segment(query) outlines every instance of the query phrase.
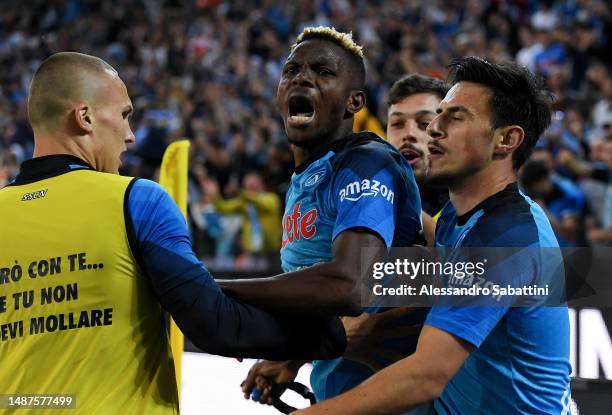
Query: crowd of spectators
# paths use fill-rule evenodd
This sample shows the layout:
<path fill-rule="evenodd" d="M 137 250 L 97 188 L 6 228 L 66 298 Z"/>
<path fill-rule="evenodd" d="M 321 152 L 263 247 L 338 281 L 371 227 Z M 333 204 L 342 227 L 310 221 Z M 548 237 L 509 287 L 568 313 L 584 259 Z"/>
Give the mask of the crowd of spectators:
<path fill-rule="evenodd" d="M 610 181 L 612 154 L 612 9 L 606 0 L 426 0 L 284 0 L 37 0 L 31 1 L 5 0 L 0 11 L 0 124 L 0 187 L 17 174 L 19 163 L 33 155 L 33 137 L 26 118 L 26 97 L 29 80 L 40 61 L 56 51 L 73 50 L 100 56 L 117 68 L 136 107 L 132 122 L 137 144 L 126 154 L 123 174 L 154 178 L 165 147 L 173 140 L 186 136 L 192 141 L 190 161 L 190 221 L 199 255 L 217 258 L 212 267 L 258 267 L 258 259 L 278 251 L 280 240 L 254 242 L 257 236 L 241 237 L 242 229 L 261 229 L 258 211 L 248 208 L 245 186 L 250 179 L 261 196 L 278 195 L 281 203 L 271 203 L 280 211 L 292 170 L 292 157 L 273 101 L 282 64 L 296 35 L 306 26 L 330 25 L 349 32 L 366 48 L 368 111 L 386 124 L 386 94 L 391 84 L 405 73 L 416 73 L 445 78 L 447 64 L 455 56 L 478 55 L 493 61 L 514 60 L 540 74 L 554 97 L 554 119 L 523 176 L 534 195 L 557 223 L 567 244 L 612 244 L 612 192 Z M 246 205 L 235 211 L 222 210 L 219 199 L 242 200 Z"/>

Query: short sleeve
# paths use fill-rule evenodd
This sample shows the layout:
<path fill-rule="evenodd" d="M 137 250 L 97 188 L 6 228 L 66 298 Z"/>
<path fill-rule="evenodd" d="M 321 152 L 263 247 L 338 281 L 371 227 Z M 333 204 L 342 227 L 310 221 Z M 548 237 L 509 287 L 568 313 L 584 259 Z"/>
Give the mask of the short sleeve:
<path fill-rule="evenodd" d="M 352 150 L 339 161 L 336 168 L 336 172 L 332 185 L 332 197 L 337 209 L 337 214 L 332 237 L 333 240 L 341 233 L 348 229 L 358 227 L 369 229 L 379 235 L 385 242 L 388 248 L 392 244 L 397 218 L 397 211 L 396 204 L 402 192 L 401 185 L 403 178 L 400 165 L 386 152 L 372 149 L 358 148 Z"/>
<path fill-rule="evenodd" d="M 437 305 L 432 308 L 425 324 L 444 330 L 470 343 L 478 348 L 511 307 L 539 307 L 550 304 L 559 305 L 554 296 L 563 290 L 562 261 L 559 249 L 553 248 L 544 251 L 536 244 L 523 247 L 508 247 L 470 248 L 482 255 L 480 259 L 471 258 L 467 262 L 476 263 L 486 257 L 483 274 L 466 277 L 445 279 L 448 283 L 445 287 L 456 288 L 476 288 L 489 289 L 488 294 L 481 293 L 474 295 L 457 295 L 439 300 Z M 549 293 L 543 296 L 532 293 L 529 287 L 550 287 Z"/>

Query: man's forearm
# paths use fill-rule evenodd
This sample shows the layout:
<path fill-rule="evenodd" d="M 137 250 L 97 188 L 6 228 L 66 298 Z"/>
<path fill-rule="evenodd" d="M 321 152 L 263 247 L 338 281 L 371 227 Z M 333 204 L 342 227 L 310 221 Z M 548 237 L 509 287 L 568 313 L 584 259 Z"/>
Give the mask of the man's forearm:
<path fill-rule="evenodd" d="M 182 255 L 148 244 L 146 255 L 145 269 L 162 307 L 171 314 L 182 331 L 199 348 L 209 353 L 235 357 L 253 357 L 273 360 L 333 358 L 342 355 L 347 345 L 343 327 L 339 319 L 331 317 L 316 319 L 311 316 L 298 316 L 287 313 L 270 313 L 232 299 L 222 293 L 213 281 L 212 277 L 194 256 Z"/>
<path fill-rule="evenodd" d="M 218 281 L 219 285 L 230 295 L 265 309 L 282 312 L 289 312 L 313 314 L 324 316 L 336 315 L 343 316 L 358 316 L 361 312 L 361 267 L 365 266 L 369 270 L 369 265 L 386 257 L 387 251 L 384 241 L 369 229 L 352 228 L 339 234 L 333 243 L 332 250 L 332 260 L 269 278 L 246 280 Z"/>
<path fill-rule="evenodd" d="M 341 395 L 294 414 L 299 415 L 397 415 L 438 398 L 447 384 L 459 369 L 473 348 L 470 344 L 441 329 L 425 325 L 421 333 L 416 352 L 410 356 L 385 368 L 355 388 Z"/>
<path fill-rule="evenodd" d="M 263 358 L 270 360 L 305 359 L 327 359 L 342 356 L 346 347 L 346 340 L 344 330 L 338 318 L 331 317 L 323 319 L 292 315 L 276 315 L 227 298 L 218 297 L 216 303 L 220 305 L 218 309 L 212 310 L 200 304 L 172 314 L 179 327 L 194 344 L 206 352 L 231 357 Z"/>
<path fill-rule="evenodd" d="M 360 301 L 360 295 L 356 280 L 344 277 L 337 270 L 333 263 L 324 263 L 289 273 L 267 278 L 232 280 L 217 280 L 222 289 L 230 295 L 246 302 L 268 310 L 325 315 L 357 315 L 361 312 Z"/>
<path fill-rule="evenodd" d="M 355 388 L 335 398 L 325 401 L 310 408 L 292 413 L 296 415 L 384 415 L 399 415 L 418 406 L 436 399 L 441 392 L 440 384 L 428 375 L 424 368 L 413 355 L 382 370 Z"/>

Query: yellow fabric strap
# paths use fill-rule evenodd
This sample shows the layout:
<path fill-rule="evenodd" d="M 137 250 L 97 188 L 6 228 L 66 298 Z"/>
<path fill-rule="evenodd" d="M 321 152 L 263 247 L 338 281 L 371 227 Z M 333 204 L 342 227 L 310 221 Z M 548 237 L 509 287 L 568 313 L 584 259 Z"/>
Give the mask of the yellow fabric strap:
<path fill-rule="evenodd" d="M 187 188 L 188 170 L 189 150 L 190 142 L 186 139 L 173 142 L 169 145 L 165 151 L 160 169 L 159 183 L 167 191 L 178 206 L 185 219 L 187 215 Z M 170 339 L 176 374 L 177 386 L 180 395 L 182 353 L 184 349 L 184 336 L 172 318 L 170 320 Z"/>

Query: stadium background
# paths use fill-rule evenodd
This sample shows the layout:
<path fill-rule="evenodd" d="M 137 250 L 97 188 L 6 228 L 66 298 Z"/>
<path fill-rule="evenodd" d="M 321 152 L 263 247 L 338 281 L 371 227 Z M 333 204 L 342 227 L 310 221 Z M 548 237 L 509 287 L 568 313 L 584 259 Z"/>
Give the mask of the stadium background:
<path fill-rule="evenodd" d="M 494 61 L 515 60 L 541 75 L 554 97 L 554 122 L 539 142 L 535 157 L 550 167 L 549 176 L 562 177 L 571 188 L 581 227 L 580 245 L 612 245 L 612 187 L 609 180 L 612 161 L 612 7 L 604 0 L 536 1 L 532 0 L 376 1 L 348 0 L 245 1 L 195 0 L 44 0 L 26 1 L 4 0 L 0 9 L 0 183 L 1 188 L 17 174 L 19 164 L 32 156 L 33 137 L 26 118 L 26 92 L 35 67 L 47 56 L 57 51 L 74 50 L 102 57 L 117 68 L 127 86 L 136 110 L 131 121 L 137 142 L 126 155 L 122 173 L 155 179 L 164 149 L 171 142 L 185 136 L 191 140 L 189 193 L 189 223 L 196 251 L 216 276 L 265 275 L 278 269 L 279 227 L 283 199 L 292 171 L 292 158 L 274 103 L 275 90 L 283 62 L 294 39 L 305 25 L 330 25 L 349 32 L 366 48 L 368 113 L 361 115 L 359 128 L 386 124 L 386 94 L 392 82 L 404 74 L 415 72 L 445 78 L 445 65 L 455 56 L 478 55 Z M 576 310 L 573 316 L 575 374 L 589 378 L 612 379 L 612 310 Z M 248 203 L 247 192 L 266 193 L 268 203 L 258 207 Z M 236 384 L 234 393 L 222 399 L 241 399 Z M 612 391 L 612 386 L 602 383 L 604 390 Z"/>

